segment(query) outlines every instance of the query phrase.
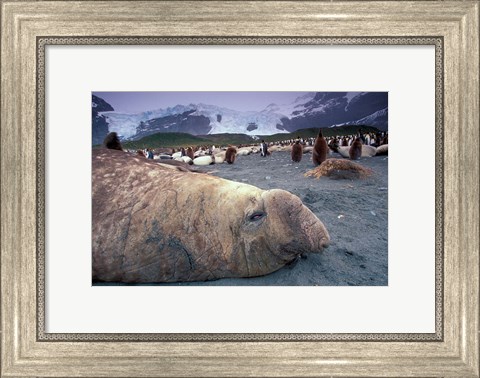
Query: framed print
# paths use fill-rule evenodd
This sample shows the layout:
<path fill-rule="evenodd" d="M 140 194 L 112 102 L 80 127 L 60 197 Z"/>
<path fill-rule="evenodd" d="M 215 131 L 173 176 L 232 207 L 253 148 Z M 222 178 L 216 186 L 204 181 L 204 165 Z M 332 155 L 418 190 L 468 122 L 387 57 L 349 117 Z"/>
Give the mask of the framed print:
<path fill-rule="evenodd" d="M 479 5 L 478 1 L 307 2 L 179 1 L 58 2 L 2 1 L 1 81 L 1 375 L 8 376 L 421 376 L 479 377 Z M 310 177 L 325 175 L 317 142 L 333 151 L 327 160 L 340 179 Z M 187 155 L 202 166 L 181 165 Z M 321 255 L 303 256 L 324 249 Z M 183 161 L 173 164 L 173 154 Z"/>
<path fill-rule="evenodd" d="M 109 253 L 99 253 L 109 238 L 101 235 L 109 226 L 89 229 L 90 217 L 98 224 L 117 212 L 101 210 L 104 204 L 116 202 L 100 198 L 97 193 L 108 193 L 107 198 L 113 198 L 114 188 L 99 191 L 106 177 L 120 177 L 122 171 L 132 173 L 121 164 L 121 173 L 110 176 L 111 168 L 97 176 L 89 160 L 76 158 L 82 155 L 75 154 L 68 159 L 55 159 L 62 155 L 63 142 L 54 138 L 59 137 L 77 141 L 83 150 L 89 149 L 90 129 L 81 126 L 90 120 L 90 103 L 86 106 L 82 98 L 92 98 L 91 103 L 96 114 L 92 117 L 93 129 L 95 122 L 109 122 L 109 132 L 116 130 L 122 149 L 131 150 L 128 156 L 137 164 L 138 152 L 129 143 L 142 143 L 157 134 L 148 135 L 147 126 L 143 126 L 138 140 L 134 135 L 128 136 L 127 124 L 135 125 L 137 121 L 116 121 L 124 119 L 135 120 L 137 113 L 122 113 L 121 105 L 115 101 L 115 97 L 127 98 L 126 102 L 133 105 L 138 95 L 143 106 L 147 97 L 154 97 L 157 105 L 162 98 L 175 99 L 163 117 L 163 110 L 146 110 L 146 114 L 160 113 L 144 121 L 145 125 L 167 122 L 169 128 L 193 125 L 194 120 L 206 125 L 206 117 L 218 129 L 240 119 L 233 135 L 239 137 L 242 124 L 248 132 L 253 122 L 245 122 L 253 118 L 259 129 L 268 126 L 278 129 L 277 124 L 267 120 L 276 117 L 277 111 L 253 112 L 249 106 L 245 115 L 235 107 L 255 97 L 255 103 L 272 108 L 273 97 L 287 98 L 287 110 L 281 112 L 288 113 L 288 102 L 294 100 L 297 113 L 307 102 L 309 108 L 321 106 L 355 110 L 355 104 L 360 101 L 362 109 L 368 109 L 367 103 L 381 108 L 368 110 L 369 113 L 383 113 L 387 106 L 399 109 L 397 119 L 392 119 L 388 136 L 396 139 L 396 125 L 402 124 L 402 130 L 408 135 L 421 126 L 439 138 L 442 133 L 441 126 L 435 130 L 435 61 L 441 54 L 434 46 L 396 46 L 395 49 L 381 44 L 367 52 L 363 46 L 339 45 L 331 48 L 328 39 L 303 39 L 316 45 L 288 46 L 279 44 L 275 49 L 259 46 L 169 46 L 170 39 L 157 40 L 161 44 L 146 46 L 143 50 L 136 46 L 108 46 L 109 56 L 98 59 L 99 46 L 71 46 L 55 45 L 59 38 L 40 45 L 39 59 L 45 50 L 46 86 L 49 96 L 45 98 L 45 202 L 49 204 L 44 243 L 51 246 L 45 250 L 45 273 L 40 263 L 39 274 L 49 278 L 45 286 L 45 313 L 50 313 L 45 323 L 45 337 L 52 337 L 51 333 L 118 332 L 128 329 L 129 333 L 159 333 L 158 338 L 168 337 L 164 333 L 242 333 L 252 339 L 265 338 L 256 333 L 282 334 L 284 339 L 292 337 L 291 334 L 310 333 L 309 338 L 326 338 L 330 333 L 346 332 L 345 321 L 340 328 L 336 321 L 339 316 L 350 313 L 357 303 L 368 301 L 369 311 L 357 316 L 355 324 L 362 324 L 362 332 L 379 334 L 403 333 L 403 337 L 440 337 L 435 335 L 435 288 L 433 275 L 426 279 L 426 273 L 435 274 L 435 250 L 429 247 L 434 245 L 434 217 L 435 198 L 439 201 L 442 197 L 435 195 L 435 178 L 407 168 L 416 162 L 407 163 L 408 158 L 393 148 L 389 154 L 360 159 L 357 163 L 366 169 L 375 169 L 375 175 L 368 179 L 319 180 L 303 176 L 314 166 L 308 154 L 294 166 L 287 151 L 274 150 L 290 146 L 288 142 L 282 146 L 275 139 L 280 137 L 281 143 L 287 133 L 266 135 L 267 130 L 253 135 L 272 143 L 266 150 L 271 153 L 262 160 L 260 152 L 238 157 L 233 164 L 193 165 L 194 169 L 210 170 L 211 175 L 221 177 L 221 172 L 231 175 L 235 191 L 231 197 L 223 190 L 222 199 L 210 202 L 218 189 L 204 191 L 199 186 L 205 181 L 196 181 L 195 192 L 201 196 L 204 210 L 199 211 L 191 200 L 190 189 L 179 190 L 177 180 L 174 191 L 176 199 L 164 204 L 161 199 L 147 201 L 160 209 L 139 211 L 140 230 L 147 230 L 147 240 L 141 244 L 152 245 L 155 250 L 160 245 L 182 246 L 185 277 L 138 277 L 139 271 L 132 266 L 117 272 L 114 263 L 107 264 L 108 271 L 96 262 L 112 259 Z M 268 204 L 268 190 L 282 189 L 296 195 L 318 219 L 311 221 L 311 229 L 320 237 L 327 229 L 333 245 L 319 254 L 309 253 L 316 250 L 307 246 L 304 258 L 270 274 L 259 275 L 256 271 L 278 260 L 268 259 L 271 242 L 265 248 L 256 248 L 265 253 L 257 264 L 257 258 L 251 259 L 247 267 L 258 277 L 242 277 L 249 272 L 237 273 L 236 267 L 249 260 L 249 252 L 256 256 L 254 251 L 233 248 L 227 269 L 220 263 L 215 265 L 218 280 L 205 280 L 197 277 L 213 269 L 206 269 L 197 256 L 212 255 L 204 253 L 204 246 L 212 246 L 223 226 L 235 230 L 237 219 L 245 219 L 243 210 L 235 217 L 223 215 L 228 202 L 241 203 L 241 190 L 246 190 L 251 199 L 255 190 L 252 185 L 267 192 L 261 195 Z M 133 81 L 123 78 L 118 89 L 173 89 L 180 88 L 175 76 L 171 80 L 159 72 L 174 72 L 183 61 L 188 66 L 180 70 L 183 80 L 194 92 L 90 92 L 92 87 L 116 89 L 115 83 L 132 64 L 132 57 L 138 64 L 153 64 L 150 68 L 143 66 L 141 72 L 156 72 L 143 77 L 137 73 Z M 275 211 L 281 207 L 279 203 L 274 209 L 261 209 L 268 214 L 261 227 L 253 226 L 244 232 L 237 233 L 248 238 L 255 234 L 265 240 L 280 240 L 278 235 L 271 234 L 271 220 L 287 219 Z M 263 88 L 297 89 L 324 86 L 331 91 L 354 85 L 365 92 L 252 92 L 260 81 Z M 426 246 L 410 249 L 409 238 L 396 238 L 394 233 L 387 251 L 389 216 L 392 223 L 397 217 L 405 220 L 396 227 L 422 241 Z M 328 73 L 361 53 L 361 62 L 356 63 L 356 70 L 328 82 Z M 154 288 L 147 286 L 160 285 L 156 290 L 163 300 L 154 305 L 147 300 L 149 308 L 145 308 L 136 300 Z M 402 180 L 412 180 L 418 184 L 411 187 L 415 192 L 411 197 L 421 201 L 402 201 L 406 189 L 395 183 L 401 173 Z M 135 186 L 141 191 L 139 195 L 133 195 L 133 187 L 127 190 L 127 199 L 121 201 L 123 203 L 145 196 L 145 192 L 139 184 L 145 175 L 141 173 Z M 216 79 L 222 66 L 236 71 L 237 82 L 233 76 L 220 84 Z M 322 307 L 329 307 L 332 311 L 320 312 L 317 304 L 308 307 L 310 292 L 322 298 Z M 72 212 L 83 227 L 69 228 L 67 222 L 54 223 L 54 219 L 67 219 Z M 224 83 L 227 89 L 243 89 L 246 82 L 250 91 L 206 92 L 199 89 L 217 88 Z M 193 319 L 189 309 L 193 293 L 202 311 Z M 136 316 L 142 321 L 131 323 L 127 303 L 136 302 Z M 162 148 L 151 144 L 141 148 L 154 149 L 154 165 L 142 165 L 154 170 L 160 157 L 157 149 Z M 291 117 L 276 122 L 307 123 L 314 113 L 300 118 Z M 394 168 L 396 175 L 391 175 L 391 184 L 388 184 L 388 165 L 402 160 L 402 167 Z M 294 248 L 295 252 L 302 250 L 302 230 L 292 232 L 299 246 Z M 300 322 L 290 312 L 292 301 L 296 304 L 293 307 L 305 314 Z M 230 246 L 237 235 L 222 234 L 222 242 Z M 423 160 L 427 171 L 436 171 L 433 158 Z M 94 61 L 94 74 L 82 75 L 85 66 Z M 292 72 L 296 60 L 302 61 L 303 73 Z M 67 255 L 64 252 L 69 240 L 79 240 Z M 249 316 L 251 309 L 255 308 L 255 321 L 247 322 L 240 320 Z M 220 143 L 223 133 L 201 135 L 203 141 L 211 135 Z M 162 179 L 153 186 L 155 192 L 164 193 L 159 189 L 168 179 Z M 210 218 L 208 210 L 219 201 L 223 205 L 212 212 L 216 215 Z M 235 97 L 227 109 L 215 104 Z M 365 293 L 349 290 L 347 286 L 365 286 Z M 146 217 L 155 223 L 155 230 L 143 226 Z M 116 225 L 123 222 L 123 211 L 110 223 Z M 169 271 L 168 254 L 161 260 L 165 265 L 164 275 Z M 136 252 L 144 247 L 133 248 L 126 254 L 141 258 Z M 433 214 L 411 220 L 407 214 Z M 128 231 L 128 237 L 119 241 L 128 244 L 135 233 Z M 401 284 L 401 276 L 409 274 L 409 285 Z M 194 230 L 208 236 L 205 239 L 190 235 Z M 92 261 L 85 259 L 83 251 L 92 250 Z M 328 133 L 339 128 L 321 128 L 330 142 Z M 286 242 L 290 243 L 288 228 L 282 228 Z M 162 140 L 176 135 L 175 132 L 161 134 Z M 307 151 L 314 138 L 306 139 L 304 148 Z M 92 201 L 92 214 L 82 211 Z M 416 270 L 407 263 L 410 259 L 416 259 Z M 100 111 L 107 103 L 116 110 Z M 404 313 L 402 321 L 395 320 L 395 313 Z M 102 150 L 92 146 L 92 158 Z M 363 72 L 363 82 L 356 77 L 357 70 Z M 85 245 L 79 248 L 76 245 L 92 240 L 92 246 Z M 181 222 L 167 232 L 170 222 Z M 167 161 L 169 150 L 162 154 L 162 162 Z M 401 66 L 395 65 L 408 56 L 409 66 L 403 61 Z M 255 142 L 245 147 L 260 150 Z M 322 112 L 317 126 L 329 113 Z M 188 69 L 191 61 L 196 60 L 195 69 Z M 161 268 L 148 269 L 145 272 L 161 272 Z M 92 276 L 94 288 L 84 278 Z M 296 128 L 294 138 L 305 131 Z M 176 114 L 171 109 L 189 108 Z M 62 177 L 62 182 L 49 181 L 55 177 Z M 73 194 L 76 198 L 75 205 L 68 199 Z M 243 258 L 235 264 L 235 253 Z M 214 255 L 227 256 L 227 252 L 216 252 Z M 387 73 L 381 73 L 382 67 L 390 67 Z M 411 122 L 410 113 L 415 113 L 415 122 Z M 199 290 L 199 286 L 209 285 L 207 290 Z M 398 99 L 409 99 L 407 106 Z M 341 155 L 330 155 L 338 162 Z M 73 109 L 78 104 L 83 108 L 78 111 Z M 387 262 L 392 261 L 389 275 Z M 177 118 L 181 125 L 171 124 Z M 188 207 L 183 207 L 184 201 L 190 201 Z M 117 319 L 114 324 L 110 320 L 113 315 Z M 354 331 L 354 323 L 346 327 Z M 415 95 L 409 89 L 415 85 Z M 198 225 L 196 215 L 203 220 Z M 215 227 L 200 228 L 215 223 Z M 364 230 L 356 236 L 353 231 Z M 386 199 L 390 204 L 386 213 Z M 70 126 L 65 130 L 65 119 Z M 249 63 L 255 67 L 245 69 Z M 169 169 L 167 178 L 173 177 Z M 123 277 L 124 271 L 132 275 Z M 198 177 L 181 174 L 181 177 Z M 243 137 L 253 139 L 243 132 Z M 250 214 L 246 214 L 250 226 Z"/>

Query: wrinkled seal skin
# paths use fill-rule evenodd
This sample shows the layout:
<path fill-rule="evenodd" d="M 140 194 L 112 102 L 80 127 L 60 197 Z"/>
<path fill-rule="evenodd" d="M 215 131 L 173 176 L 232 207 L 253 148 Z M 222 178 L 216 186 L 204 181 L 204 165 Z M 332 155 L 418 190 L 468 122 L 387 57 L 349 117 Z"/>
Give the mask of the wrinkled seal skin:
<path fill-rule="evenodd" d="M 303 253 L 320 252 L 329 240 L 329 235 L 321 221 L 303 205 L 299 198 L 283 190 L 264 191 L 258 188 L 208 175 L 181 171 L 116 150 L 99 149 L 92 152 L 92 229 L 93 281 L 135 283 L 193 281 L 201 281 L 229 277 L 250 277 L 264 275 L 277 270 Z"/>

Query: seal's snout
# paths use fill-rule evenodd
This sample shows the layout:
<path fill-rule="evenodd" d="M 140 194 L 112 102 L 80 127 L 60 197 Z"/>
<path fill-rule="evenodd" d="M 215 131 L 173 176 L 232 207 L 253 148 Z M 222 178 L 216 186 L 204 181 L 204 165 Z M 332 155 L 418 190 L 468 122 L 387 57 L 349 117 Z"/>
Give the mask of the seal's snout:
<path fill-rule="evenodd" d="M 323 252 L 328 248 L 329 248 L 330 244 L 330 240 L 322 240 L 320 243 L 320 248 L 318 252 L 318 253 L 322 253 Z"/>
<path fill-rule="evenodd" d="M 316 235 L 311 239 L 316 248 L 315 247 L 316 253 L 320 253 L 325 249 L 329 247 L 330 243 L 330 237 L 325 227 L 321 221 L 318 221 L 317 226 L 316 224 L 317 230 L 318 232 L 313 234 Z"/>
<path fill-rule="evenodd" d="M 329 245 L 330 239 L 329 233 L 324 225 L 311 210 L 305 207 L 299 198 L 286 191 L 275 189 L 265 193 L 264 197 L 269 207 L 274 209 L 279 219 L 282 219 L 284 224 L 288 225 L 288 229 L 280 230 L 280 233 L 288 239 L 288 235 L 292 235 L 294 240 L 293 245 L 296 252 L 303 251 L 309 253 L 319 253 Z"/>
<path fill-rule="evenodd" d="M 321 240 L 320 245 L 321 249 L 325 249 L 329 247 L 330 245 L 330 240 L 325 238 Z"/>

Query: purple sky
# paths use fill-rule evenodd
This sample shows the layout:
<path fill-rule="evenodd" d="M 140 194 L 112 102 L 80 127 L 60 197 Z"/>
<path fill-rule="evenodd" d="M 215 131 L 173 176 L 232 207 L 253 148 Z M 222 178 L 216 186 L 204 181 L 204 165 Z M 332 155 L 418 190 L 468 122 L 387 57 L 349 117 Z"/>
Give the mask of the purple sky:
<path fill-rule="evenodd" d="M 135 113 L 178 105 L 187 105 L 191 103 L 201 103 L 229 108 L 230 109 L 244 111 L 253 110 L 258 111 L 262 110 L 271 103 L 282 104 L 288 104 L 294 101 L 298 97 L 308 92 L 91 92 L 95 95 L 103 99 L 112 106 L 118 112 Z"/>

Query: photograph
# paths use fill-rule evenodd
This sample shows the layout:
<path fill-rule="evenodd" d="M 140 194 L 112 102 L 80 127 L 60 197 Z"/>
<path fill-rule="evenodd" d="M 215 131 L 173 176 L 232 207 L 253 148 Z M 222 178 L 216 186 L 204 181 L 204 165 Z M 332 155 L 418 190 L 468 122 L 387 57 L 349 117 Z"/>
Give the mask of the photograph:
<path fill-rule="evenodd" d="M 92 92 L 92 285 L 199 285 L 242 286 L 388 286 L 388 92 L 296 92 L 292 91 L 180 92 L 113 92 Z"/>

